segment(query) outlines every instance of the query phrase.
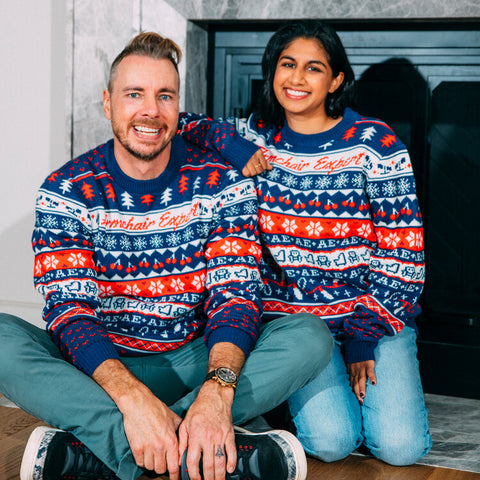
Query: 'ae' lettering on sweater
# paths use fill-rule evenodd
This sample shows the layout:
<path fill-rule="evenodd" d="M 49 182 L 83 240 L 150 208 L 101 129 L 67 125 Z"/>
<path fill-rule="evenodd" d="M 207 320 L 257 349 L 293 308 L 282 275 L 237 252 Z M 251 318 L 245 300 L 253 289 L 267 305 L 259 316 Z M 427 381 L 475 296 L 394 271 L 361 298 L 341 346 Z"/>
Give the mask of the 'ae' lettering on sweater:
<path fill-rule="evenodd" d="M 183 114 L 180 123 L 183 136 L 199 145 L 217 150 L 241 170 L 259 146 L 274 169 L 255 177 L 259 203 L 259 223 L 264 251 L 260 266 L 264 283 L 263 298 L 264 320 L 291 313 L 309 312 L 323 318 L 335 336 L 344 340 L 347 363 L 374 359 L 374 349 L 382 335 L 396 335 L 406 324 L 416 329 L 414 320 L 420 310 L 418 303 L 425 277 L 422 222 L 410 157 L 404 145 L 388 125 L 377 119 L 364 117 L 347 108 L 340 122 L 328 131 L 311 135 L 295 133 L 286 125 L 274 127 L 257 122 L 253 116 L 246 120 L 213 121 L 202 115 Z"/>
<path fill-rule="evenodd" d="M 212 152 L 186 143 L 181 137 L 174 137 L 170 161 L 165 171 L 156 180 L 136 181 L 123 173 L 115 160 L 112 140 L 67 163 L 48 177 L 39 191 L 36 206 L 36 222 L 32 239 L 35 256 L 34 284 L 45 299 L 44 317 L 53 339 L 67 359 L 89 375 L 105 360 L 123 355 L 143 355 L 176 349 L 203 333 L 209 348 L 219 341 L 232 341 L 248 355 L 257 338 L 261 311 L 260 291 L 261 286 L 258 264 L 261 252 L 257 226 L 257 197 L 254 184 Z"/>

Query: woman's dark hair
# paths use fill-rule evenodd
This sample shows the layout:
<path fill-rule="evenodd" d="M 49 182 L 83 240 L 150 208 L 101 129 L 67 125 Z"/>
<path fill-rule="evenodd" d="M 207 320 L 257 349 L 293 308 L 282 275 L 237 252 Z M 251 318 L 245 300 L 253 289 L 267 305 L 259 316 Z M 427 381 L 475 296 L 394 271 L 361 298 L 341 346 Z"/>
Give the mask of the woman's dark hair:
<path fill-rule="evenodd" d="M 331 27 L 317 20 L 299 20 L 288 23 L 276 31 L 267 44 L 262 60 L 263 84 L 260 97 L 257 102 L 255 112 L 258 119 L 266 123 L 276 125 L 283 123 L 285 116 L 283 109 L 277 100 L 274 92 L 273 83 L 278 60 L 282 51 L 293 41 L 298 38 L 315 39 L 325 49 L 334 78 L 342 71 L 344 75 L 344 81 L 335 92 L 327 95 L 325 104 L 326 112 L 329 117 L 336 118 L 343 114 L 344 109 L 351 104 L 354 81 L 354 74 L 342 43 L 335 30 Z"/>

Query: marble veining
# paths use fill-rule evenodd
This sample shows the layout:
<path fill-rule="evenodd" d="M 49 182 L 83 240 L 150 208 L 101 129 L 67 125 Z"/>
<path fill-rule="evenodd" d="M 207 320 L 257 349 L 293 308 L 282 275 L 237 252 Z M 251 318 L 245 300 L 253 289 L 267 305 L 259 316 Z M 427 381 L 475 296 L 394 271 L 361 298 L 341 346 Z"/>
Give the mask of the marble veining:
<path fill-rule="evenodd" d="M 429 421 L 433 444 L 431 451 L 417 463 L 470 471 L 480 473 L 480 400 L 450 397 L 430 394 L 425 394 L 426 406 L 429 410 Z"/>
<path fill-rule="evenodd" d="M 262 2 L 254 0 L 194 0 L 166 0 L 190 20 L 211 19 L 258 19 L 265 18 L 274 19 L 297 18 L 422 18 L 448 17 L 452 18 L 471 17 L 480 15 L 480 3 L 476 0 L 458 0 L 454 2 L 447 0 L 405 0 L 401 2 L 384 2 L 380 0 L 366 0 L 359 2 L 348 0 L 340 2 L 336 0 L 325 0 L 321 2 L 313 2 L 306 0 L 298 0 L 293 2 L 289 0 L 266 0 Z"/>

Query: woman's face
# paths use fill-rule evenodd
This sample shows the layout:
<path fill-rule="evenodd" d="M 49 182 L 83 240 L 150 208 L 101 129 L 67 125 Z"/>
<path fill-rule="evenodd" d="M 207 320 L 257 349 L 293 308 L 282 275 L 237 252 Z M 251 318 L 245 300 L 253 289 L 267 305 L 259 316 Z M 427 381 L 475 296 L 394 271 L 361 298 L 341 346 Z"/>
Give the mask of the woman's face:
<path fill-rule="evenodd" d="M 316 39 L 296 38 L 281 53 L 277 63 L 273 84 L 275 95 L 280 105 L 284 108 L 287 121 L 290 126 L 297 121 L 305 122 L 322 120 L 326 120 L 325 100 L 328 93 L 332 93 L 339 87 L 343 80 L 343 72 L 334 77 L 328 60 L 327 53 L 321 44 Z"/>

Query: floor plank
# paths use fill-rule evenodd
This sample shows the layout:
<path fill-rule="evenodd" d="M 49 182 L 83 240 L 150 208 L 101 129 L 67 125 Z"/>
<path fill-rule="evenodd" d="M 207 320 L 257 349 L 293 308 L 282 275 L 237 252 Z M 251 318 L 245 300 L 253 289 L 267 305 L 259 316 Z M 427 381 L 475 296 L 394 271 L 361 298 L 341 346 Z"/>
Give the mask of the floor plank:
<path fill-rule="evenodd" d="M 44 425 L 44 423 L 22 411 L 18 409 L 0 407 L 0 480 L 18 480 L 21 461 L 26 443 L 33 429 L 40 425 Z"/>
<path fill-rule="evenodd" d="M 480 474 L 421 465 L 415 465 L 408 467 L 392 467 L 372 458 L 356 455 L 352 455 L 345 459 L 334 463 L 327 464 L 308 458 L 308 480 L 480 480 Z M 0 480 L 19 480 L 19 469 L 25 445 L 32 430 L 37 426 L 44 425 L 41 421 L 19 409 L 9 408 L 0 406 Z M 167 480 L 168 476 L 162 476 L 158 479 Z M 141 480 L 147 480 L 142 475 Z"/>

